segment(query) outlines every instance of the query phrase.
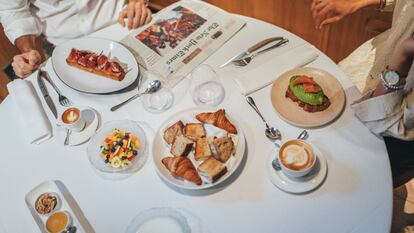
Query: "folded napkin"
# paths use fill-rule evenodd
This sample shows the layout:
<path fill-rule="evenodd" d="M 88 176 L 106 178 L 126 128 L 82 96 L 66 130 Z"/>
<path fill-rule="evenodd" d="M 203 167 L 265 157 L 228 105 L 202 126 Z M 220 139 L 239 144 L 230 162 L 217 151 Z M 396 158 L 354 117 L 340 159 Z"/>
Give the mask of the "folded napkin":
<path fill-rule="evenodd" d="M 7 86 L 10 96 L 14 102 L 15 107 L 16 105 L 17 112 L 20 116 L 26 127 L 25 130 L 28 136 L 30 143 L 39 144 L 49 139 L 52 135 L 52 128 L 47 116 L 43 108 L 40 100 L 34 88 L 33 84 L 29 81 L 20 79 L 17 79 L 12 82 L 10 82 Z"/>
<path fill-rule="evenodd" d="M 282 54 L 271 59 L 265 63 L 259 66 L 249 70 L 243 70 L 246 68 L 242 68 L 244 73 L 240 70 L 236 76 L 233 76 L 234 81 L 236 82 L 240 89 L 243 95 L 247 95 L 259 90 L 268 85 L 274 82 L 277 77 L 283 73 L 291 69 L 304 66 L 310 63 L 316 59 L 319 55 L 313 47 L 306 45 L 300 45 Z M 246 66 L 247 69 L 250 66 Z"/>

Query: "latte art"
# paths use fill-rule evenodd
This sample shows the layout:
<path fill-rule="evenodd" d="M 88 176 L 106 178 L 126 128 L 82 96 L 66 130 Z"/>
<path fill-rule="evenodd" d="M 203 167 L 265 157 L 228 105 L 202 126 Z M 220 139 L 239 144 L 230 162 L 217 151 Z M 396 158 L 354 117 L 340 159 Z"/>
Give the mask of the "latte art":
<path fill-rule="evenodd" d="M 303 147 L 296 145 L 290 145 L 292 146 L 288 146 L 285 150 L 285 157 L 284 155 L 285 163 L 286 165 L 299 166 L 304 166 L 308 161 L 309 157 L 306 151 Z"/>
<path fill-rule="evenodd" d="M 283 145 L 280 151 L 280 162 L 286 167 L 290 169 L 298 171 L 303 170 L 313 165 L 314 159 L 312 148 L 307 144 L 297 140 L 298 141 L 292 141 Z"/>

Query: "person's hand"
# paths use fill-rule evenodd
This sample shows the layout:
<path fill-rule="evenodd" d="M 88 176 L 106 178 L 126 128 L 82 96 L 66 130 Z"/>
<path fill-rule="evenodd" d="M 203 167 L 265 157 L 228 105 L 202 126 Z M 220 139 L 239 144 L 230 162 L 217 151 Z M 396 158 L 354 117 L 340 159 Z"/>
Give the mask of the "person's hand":
<path fill-rule="evenodd" d="M 345 17 L 366 6 L 372 4 L 367 1 L 361 0 L 313 0 L 311 7 L 312 16 L 314 20 L 316 28 L 321 29 L 325 25 L 333 23 L 339 21 Z"/>
<path fill-rule="evenodd" d="M 389 62 L 389 69 L 394 70 L 395 70 L 404 78 L 407 76 L 410 69 L 412 65 L 414 57 L 414 35 L 403 41 L 393 54 Z"/>
<path fill-rule="evenodd" d="M 129 30 L 134 29 L 138 27 L 148 23 L 151 21 L 152 15 L 151 10 L 146 7 L 143 1 L 130 1 L 128 5 L 120 12 L 118 21 L 124 28 L 126 25 L 125 20 L 127 17 L 128 21 L 127 25 Z"/>
<path fill-rule="evenodd" d="M 16 75 L 21 78 L 25 78 L 38 68 L 41 63 L 42 59 L 40 53 L 36 50 L 31 50 L 31 51 L 14 56 L 12 64 L 13 69 Z"/>
<path fill-rule="evenodd" d="M 405 39 L 395 51 L 391 57 L 388 66 L 389 69 L 394 70 L 398 72 L 401 78 L 406 78 L 411 67 L 413 63 L 414 57 L 414 35 L 409 38 Z M 392 91 L 387 89 L 383 86 L 382 82 L 379 82 L 372 96 L 373 97 L 379 96 L 388 93 Z"/>

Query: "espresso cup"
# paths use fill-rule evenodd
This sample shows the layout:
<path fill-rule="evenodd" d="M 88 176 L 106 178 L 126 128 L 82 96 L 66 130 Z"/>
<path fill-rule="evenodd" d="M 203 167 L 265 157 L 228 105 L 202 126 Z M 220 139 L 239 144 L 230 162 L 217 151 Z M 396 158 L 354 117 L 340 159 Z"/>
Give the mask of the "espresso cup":
<path fill-rule="evenodd" d="M 75 107 L 71 107 L 66 109 L 65 110 L 61 115 L 61 122 L 62 120 L 64 126 L 73 131 L 79 132 L 80 131 L 85 127 L 85 122 L 81 113 L 81 111 L 79 108 Z"/>
<path fill-rule="evenodd" d="M 302 177 L 308 174 L 312 170 L 315 165 L 316 160 L 316 156 L 313 150 L 311 145 L 302 140 L 294 139 L 296 140 L 291 140 L 284 143 L 280 148 L 278 157 L 281 168 L 283 173 L 291 177 L 296 177 L 294 178 Z"/>
<path fill-rule="evenodd" d="M 47 232 L 52 233 L 63 233 L 67 232 L 66 229 L 68 229 L 72 224 L 72 219 L 69 213 L 65 211 L 57 211 L 50 215 L 46 221 L 45 225 Z"/>

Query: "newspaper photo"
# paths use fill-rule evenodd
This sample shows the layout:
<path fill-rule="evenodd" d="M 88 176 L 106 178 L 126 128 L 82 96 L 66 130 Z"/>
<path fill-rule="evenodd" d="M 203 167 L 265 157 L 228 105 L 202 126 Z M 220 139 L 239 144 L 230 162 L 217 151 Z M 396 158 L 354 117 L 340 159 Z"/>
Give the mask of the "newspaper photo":
<path fill-rule="evenodd" d="M 245 22 L 221 9 L 204 2 L 195 0 L 183 0 L 169 6 L 156 14 L 150 24 L 134 30 L 126 37 L 120 41 L 133 52 L 140 65 L 149 70 L 159 73 L 170 85 L 174 86 L 195 68 L 222 46 L 222 45 L 244 27 Z"/>

